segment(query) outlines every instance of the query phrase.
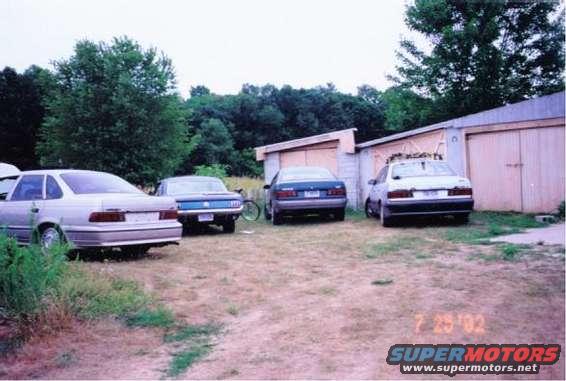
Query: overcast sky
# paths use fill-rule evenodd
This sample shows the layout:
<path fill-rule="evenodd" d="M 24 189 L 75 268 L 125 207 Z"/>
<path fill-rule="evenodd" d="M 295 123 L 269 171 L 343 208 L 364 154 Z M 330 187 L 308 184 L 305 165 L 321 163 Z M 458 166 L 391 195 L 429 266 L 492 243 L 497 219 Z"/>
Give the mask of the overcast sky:
<path fill-rule="evenodd" d="M 0 0 L 0 67 L 11 66 L 20 71 L 33 64 L 49 68 L 52 61 L 70 56 L 76 40 L 85 39 L 110 41 L 113 36 L 126 35 L 138 41 L 145 47 L 153 46 L 161 50 L 172 59 L 176 69 L 178 86 L 182 95 L 186 96 L 190 87 L 201 83 L 217 93 L 236 93 L 243 83 L 261 84 L 270 83 L 280 86 L 286 83 L 295 87 L 310 87 L 332 82 L 342 91 L 355 93 L 357 86 L 367 84 L 383 89 L 389 86 L 386 75 L 394 72 L 396 50 L 401 36 L 410 35 L 403 22 L 405 0 L 340 0 L 206 0 L 194 1 L 86 0 L 82 1 L 42 0 Z"/>

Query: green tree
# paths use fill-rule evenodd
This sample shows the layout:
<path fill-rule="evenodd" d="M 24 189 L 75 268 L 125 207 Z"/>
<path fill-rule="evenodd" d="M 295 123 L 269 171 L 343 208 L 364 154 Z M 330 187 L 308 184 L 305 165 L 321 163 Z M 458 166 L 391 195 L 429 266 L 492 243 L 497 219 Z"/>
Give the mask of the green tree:
<path fill-rule="evenodd" d="M 411 30 L 421 33 L 432 44 L 430 52 L 420 49 L 413 41 L 401 40 L 400 64 L 397 68 L 397 76 L 393 77 L 397 84 L 433 101 L 434 114 L 448 118 L 460 116 L 560 90 L 564 88 L 563 70 L 564 66 L 564 9 L 560 9 L 559 1 L 503 1 L 417 0 L 407 7 L 405 21 Z"/>
<path fill-rule="evenodd" d="M 192 171 L 192 167 L 198 165 L 220 164 L 229 165 L 233 159 L 234 153 L 234 145 L 232 137 L 226 125 L 220 120 L 211 118 L 200 125 L 196 130 L 199 137 L 198 143 L 190 157 L 190 166 L 184 166 L 184 170 Z"/>
<path fill-rule="evenodd" d="M 35 148 L 38 132 L 44 117 L 45 110 L 42 104 L 42 97 L 49 90 L 43 86 L 49 84 L 49 72 L 33 65 L 22 74 L 18 74 L 14 69 L 7 67 L 0 72 L 0 162 L 7 162 L 15 165 L 22 170 L 34 168 L 38 166 Z"/>
<path fill-rule="evenodd" d="M 114 39 L 111 44 L 93 42 L 85 40 L 77 43 L 72 58 L 54 62 L 56 87 L 46 102 L 48 112 L 41 130 L 41 139 L 37 148 L 42 164 L 107 171 L 117 174 L 136 184 L 152 183 L 159 178 L 171 175 L 189 152 L 192 146 L 185 121 L 185 111 L 179 97 L 175 92 L 175 77 L 172 63 L 167 57 L 153 49 L 144 50 L 134 41 L 126 37 Z"/>

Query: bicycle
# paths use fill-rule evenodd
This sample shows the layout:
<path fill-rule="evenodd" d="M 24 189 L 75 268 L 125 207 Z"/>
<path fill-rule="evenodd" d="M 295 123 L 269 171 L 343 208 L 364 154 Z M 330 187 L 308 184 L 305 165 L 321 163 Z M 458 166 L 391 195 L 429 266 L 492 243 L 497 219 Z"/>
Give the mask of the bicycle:
<path fill-rule="evenodd" d="M 251 199 L 247 198 L 244 190 L 242 188 L 234 190 L 240 194 L 244 197 L 243 204 L 242 218 L 247 221 L 257 221 L 261 214 L 261 209 L 257 203 Z"/>

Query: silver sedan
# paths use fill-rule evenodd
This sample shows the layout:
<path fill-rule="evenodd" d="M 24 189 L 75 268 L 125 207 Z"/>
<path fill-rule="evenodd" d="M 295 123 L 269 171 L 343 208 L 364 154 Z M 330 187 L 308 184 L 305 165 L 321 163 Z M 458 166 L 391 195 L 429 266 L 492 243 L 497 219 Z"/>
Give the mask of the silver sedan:
<path fill-rule="evenodd" d="M 166 197 L 157 197 L 149 196 L 119 177 L 107 173 L 77 170 L 39 170 L 16 173 L 10 171 L 0 174 L 0 225 L 5 227 L 9 235 L 16 237 L 19 243 L 28 244 L 35 239 L 45 248 L 59 241 L 66 241 L 76 248 L 107 248 L 118 247 L 125 251 L 143 252 L 154 246 L 161 246 L 179 241 L 182 234 L 182 226 L 177 220 L 177 206 L 174 199 Z"/>

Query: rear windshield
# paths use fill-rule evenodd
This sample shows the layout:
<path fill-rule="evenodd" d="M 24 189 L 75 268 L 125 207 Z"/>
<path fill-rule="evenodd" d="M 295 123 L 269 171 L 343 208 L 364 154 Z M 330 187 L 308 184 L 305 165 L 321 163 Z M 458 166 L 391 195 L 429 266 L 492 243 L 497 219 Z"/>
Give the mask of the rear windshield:
<path fill-rule="evenodd" d="M 226 188 L 222 181 L 218 180 L 194 180 L 192 181 L 189 180 L 185 181 L 176 181 L 167 183 L 166 190 L 166 194 L 171 196 L 187 194 L 188 193 L 196 193 L 219 192 L 227 192 Z"/>
<path fill-rule="evenodd" d="M 279 176 L 280 181 L 312 180 L 324 180 L 335 179 L 335 177 L 329 170 L 325 168 L 315 167 L 299 167 L 295 168 L 287 168 L 281 171 Z"/>
<path fill-rule="evenodd" d="M 75 194 L 87 194 L 110 193 L 144 193 L 128 182 L 117 176 L 105 173 L 89 173 L 71 172 L 62 174 L 60 176 L 63 180 Z"/>
<path fill-rule="evenodd" d="M 400 163 L 393 166 L 392 171 L 392 178 L 420 177 L 427 176 L 454 176 L 455 172 L 450 167 L 447 163 L 438 161 L 415 161 L 411 162 Z"/>

